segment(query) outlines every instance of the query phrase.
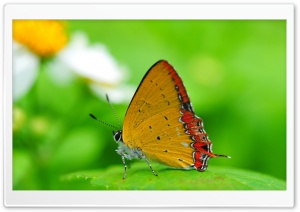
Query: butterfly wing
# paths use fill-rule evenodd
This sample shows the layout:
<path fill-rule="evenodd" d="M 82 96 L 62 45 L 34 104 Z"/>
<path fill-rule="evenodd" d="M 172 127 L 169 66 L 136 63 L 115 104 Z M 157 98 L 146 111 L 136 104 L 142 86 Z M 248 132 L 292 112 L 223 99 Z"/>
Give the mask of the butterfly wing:
<path fill-rule="evenodd" d="M 162 59 L 152 66 L 146 74 L 140 84 L 128 108 L 124 122 L 123 129 L 123 141 L 129 148 L 133 149 L 137 148 L 141 150 L 147 157 L 161 162 L 172 167 L 181 168 L 195 168 L 203 172 L 207 166 L 207 162 L 210 157 L 215 157 L 211 150 L 211 144 L 203 128 L 203 124 L 201 119 L 195 115 L 188 96 L 182 81 L 172 66 Z"/>

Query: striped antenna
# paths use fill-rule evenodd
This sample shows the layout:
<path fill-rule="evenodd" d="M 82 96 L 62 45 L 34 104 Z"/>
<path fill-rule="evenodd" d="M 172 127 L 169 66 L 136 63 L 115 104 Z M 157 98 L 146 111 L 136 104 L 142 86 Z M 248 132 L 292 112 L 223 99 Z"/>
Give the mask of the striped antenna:
<path fill-rule="evenodd" d="M 108 94 L 106 94 L 106 98 L 108 103 L 109 103 L 112 110 L 119 124 L 120 129 L 119 127 L 120 130 L 121 128 L 121 124 L 119 119 L 114 109 L 114 108 L 109 99 Z"/>
<path fill-rule="evenodd" d="M 116 129 L 119 130 L 118 128 L 101 120 L 97 118 L 92 114 L 89 114 L 91 117 L 97 121 L 98 121 L 106 125 Z"/>

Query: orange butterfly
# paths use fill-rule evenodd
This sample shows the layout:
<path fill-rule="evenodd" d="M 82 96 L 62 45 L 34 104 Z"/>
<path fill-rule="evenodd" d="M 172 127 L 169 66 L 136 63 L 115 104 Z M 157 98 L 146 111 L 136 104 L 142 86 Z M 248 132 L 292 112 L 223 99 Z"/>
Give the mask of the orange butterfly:
<path fill-rule="evenodd" d="M 196 116 L 182 81 L 172 66 L 166 60 L 160 60 L 151 67 L 145 75 L 135 93 L 127 110 L 123 126 L 123 130 L 118 130 L 114 135 L 114 140 L 120 145 L 116 151 L 121 156 L 125 169 L 123 178 L 126 178 L 126 166 L 125 159 L 144 159 L 148 164 L 154 175 L 157 175 L 150 164 L 148 159 L 157 161 L 171 167 L 185 169 L 195 169 L 202 172 L 206 170 L 208 165 L 208 160 L 212 157 L 231 157 L 224 155 L 220 155 L 212 153 L 212 143 L 204 129 L 202 119 Z M 95 119 L 97 117 L 90 115 Z"/>

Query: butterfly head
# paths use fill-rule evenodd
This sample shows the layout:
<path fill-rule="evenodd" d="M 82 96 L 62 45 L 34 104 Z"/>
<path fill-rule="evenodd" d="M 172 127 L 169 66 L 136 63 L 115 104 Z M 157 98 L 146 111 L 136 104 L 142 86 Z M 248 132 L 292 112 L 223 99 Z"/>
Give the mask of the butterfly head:
<path fill-rule="evenodd" d="M 122 135 L 122 130 L 119 130 L 116 132 L 113 131 L 113 136 L 115 141 L 118 142 L 123 142 Z"/>

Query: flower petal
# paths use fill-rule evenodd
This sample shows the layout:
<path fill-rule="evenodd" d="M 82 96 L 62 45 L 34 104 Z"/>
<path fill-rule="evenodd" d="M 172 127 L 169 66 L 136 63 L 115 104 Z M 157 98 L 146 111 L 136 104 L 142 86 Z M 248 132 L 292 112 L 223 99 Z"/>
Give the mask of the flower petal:
<path fill-rule="evenodd" d="M 25 47 L 15 42 L 13 42 L 13 97 L 14 101 L 15 101 L 19 99 L 25 95 L 30 89 L 35 81 L 36 80 L 39 67 L 39 59 L 36 55 L 32 53 Z"/>
<path fill-rule="evenodd" d="M 80 76 L 88 79 L 94 81 L 106 84 L 117 84 L 121 82 L 124 77 L 124 70 L 120 67 L 115 59 L 114 59 L 103 45 L 99 44 L 88 45 L 87 38 L 85 34 L 81 33 L 77 33 L 72 36 L 71 40 L 67 47 L 60 52 L 58 56 L 60 61 L 66 63 L 67 66 Z"/>
<path fill-rule="evenodd" d="M 108 95 L 111 102 L 115 103 L 130 102 L 130 101 L 134 94 L 135 90 L 135 89 L 133 86 L 129 85 L 121 85 L 117 87 L 112 87 L 112 88 L 100 86 L 98 84 L 92 83 L 90 85 L 91 90 L 98 96 L 101 98 L 105 99 L 106 94 Z"/>

